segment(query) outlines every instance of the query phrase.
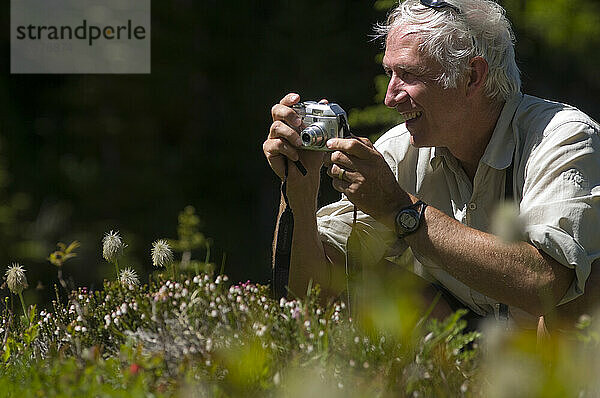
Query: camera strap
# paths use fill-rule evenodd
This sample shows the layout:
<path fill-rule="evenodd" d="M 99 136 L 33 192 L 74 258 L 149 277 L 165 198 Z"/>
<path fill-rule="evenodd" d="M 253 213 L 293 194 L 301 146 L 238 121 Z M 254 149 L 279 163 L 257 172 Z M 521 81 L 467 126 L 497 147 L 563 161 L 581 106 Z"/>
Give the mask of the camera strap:
<path fill-rule="evenodd" d="M 348 311 L 349 315 L 354 318 L 356 316 L 357 304 L 357 298 L 356 289 L 359 285 L 362 278 L 361 255 L 361 247 L 359 235 L 356 225 L 357 223 L 357 208 L 355 204 L 353 207 L 353 219 L 352 228 L 346 244 L 345 268 L 346 278 L 346 288 Z"/>
<path fill-rule="evenodd" d="M 284 159 L 285 171 L 284 178 L 281 185 L 281 191 L 285 204 L 285 208 L 278 221 L 276 243 L 275 249 L 272 281 L 274 298 L 279 299 L 283 297 L 287 297 L 287 288 L 289 281 L 289 272 L 291 256 L 291 252 L 294 224 L 294 219 L 292 210 L 289 204 L 287 194 L 288 164 L 287 159 Z"/>

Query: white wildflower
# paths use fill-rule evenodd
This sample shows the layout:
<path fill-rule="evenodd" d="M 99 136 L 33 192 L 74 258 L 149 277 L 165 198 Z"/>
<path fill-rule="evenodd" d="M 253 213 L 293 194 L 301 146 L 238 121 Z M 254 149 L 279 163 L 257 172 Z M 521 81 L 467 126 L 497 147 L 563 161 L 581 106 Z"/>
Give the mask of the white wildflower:
<path fill-rule="evenodd" d="M 151 252 L 152 256 L 153 265 L 156 267 L 163 267 L 169 264 L 173 261 L 173 254 L 171 248 L 166 240 L 158 240 L 153 243 Z"/>
<path fill-rule="evenodd" d="M 139 279 L 137 273 L 131 268 L 126 268 L 122 270 L 121 270 L 120 274 L 119 279 L 122 285 L 126 287 L 139 285 Z"/>
<path fill-rule="evenodd" d="M 27 285 L 27 280 L 25 276 L 25 269 L 17 263 L 13 263 L 6 272 L 6 282 L 8 287 L 12 293 L 16 294 L 20 294 Z"/>
<path fill-rule="evenodd" d="M 103 239 L 103 256 L 107 261 L 111 262 L 116 259 L 117 255 L 124 249 L 124 245 L 118 231 L 114 232 L 112 230 L 106 233 Z"/>
<path fill-rule="evenodd" d="M 435 333 L 431 332 L 429 333 L 425 336 L 423 341 L 426 343 L 433 339 L 434 335 L 434 334 Z"/>

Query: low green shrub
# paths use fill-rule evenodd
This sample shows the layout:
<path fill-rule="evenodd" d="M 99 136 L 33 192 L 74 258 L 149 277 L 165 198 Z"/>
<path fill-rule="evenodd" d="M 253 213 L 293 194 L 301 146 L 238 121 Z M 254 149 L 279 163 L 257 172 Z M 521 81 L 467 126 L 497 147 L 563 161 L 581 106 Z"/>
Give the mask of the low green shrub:
<path fill-rule="evenodd" d="M 305 299 L 273 300 L 269 287 L 248 282 L 231 284 L 226 275 L 212 272 L 212 264 L 190 259 L 191 245 L 180 244 L 183 262 L 175 262 L 171 247 L 174 241 L 159 240 L 152 248 L 153 260 L 160 269 L 150 275 L 148 283 L 140 284 L 135 270 L 118 268 L 118 258 L 125 246 L 119 234 L 111 231 L 104 239 L 103 256 L 115 265 L 116 279 L 104 281 L 102 289 L 92 291 L 82 286 L 61 299 L 58 289 L 51 310 L 37 311 L 35 306 L 19 305 L 15 295 L 5 298 L 0 321 L 0 396 L 47 397 L 294 397 L 298 396 L 365 397 L 529 397 L 596 396 L 600 389 L 596 380 L 600 364 L 598 352 L 600 336 L 590 317 L 583 317 L 577 326 L 580 332 L 557 335 L 542 349 L 536 348 L 535 332 L 508 332 L 491 323 L 482 336 L 475 332 L 466 333 L 461 311 L 442 321 L 430 320 L 417 297 L 418 288 L 402 280 L 371 274 L 353 319 L 343 301 L 321 300 L 318 286 L 310 289 Z M 64 260 L 74 256 L 77 245 L 59 245 L 59 252 L 71 248 L 67 256 L 52 253 L 61 271 Z M 206 242 L 203 237 L 194 239 L 195 248 Z M 193 228 L 186 231 L 187 236 L 194 236 Z"/>

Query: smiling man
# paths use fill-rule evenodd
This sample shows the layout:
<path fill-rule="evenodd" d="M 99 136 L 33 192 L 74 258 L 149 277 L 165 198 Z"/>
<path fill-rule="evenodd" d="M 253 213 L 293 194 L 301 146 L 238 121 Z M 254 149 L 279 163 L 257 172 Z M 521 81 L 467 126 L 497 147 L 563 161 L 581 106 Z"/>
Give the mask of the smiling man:
<path fill-rule="evenodd" d="M 402 114 L 406 122 L 385 133 L 373 146 L 367 139 L 332 139 L 326 144 L 332 152 L 327 154 L 298 150 L 301 120 L 290 107 L 300 100 L 298 94 L 289 94 L 272 108 L 273 123 L 263 149 L 270 165 L 281 178 L 284 174 L 284 159 L 300 160 L 307 166 L 308 176 L 302 176 L 293 166 L 289 169 L 287 194 L 296 219 L 293 233 L 289 288 L 296 293 L 305 292 L 310 279 L 335 292 L 341 285 L 347 240 L 353 225 L 353 206 L 358 207 L 357 222 L 363 233 L 361 256 L 374 264 L 384 258 L 394 259 L 410 246 L 417 260 L 413 271 L 440 289 L 455 310 L 457 306 L 468 308 L 474 317 L 498 316 L 508 309 L 512 319 L 533 320 L 582 296 L 594 262 L 600 257 L 600 239 L 595 231 L 600 223 L 600 126 L 589 117 L 572 107 L 522 94 L 514 53 L 513 34 L 502 7 L 490 0 L 405 0 L 390 13 L 387 23 L 375 28 L 386 44 L 383 66 L 390 78 L 385 104 Z M 524 236 L 517 242 L 506 242 L 491 233 L 491 215 L 502 200 L 511 198 L 518 205 Z M 319 187 L 319 169 L 324 163 L 336 189 L 344 194 L 340 201 L 316 210 L 316 198 Z"/>

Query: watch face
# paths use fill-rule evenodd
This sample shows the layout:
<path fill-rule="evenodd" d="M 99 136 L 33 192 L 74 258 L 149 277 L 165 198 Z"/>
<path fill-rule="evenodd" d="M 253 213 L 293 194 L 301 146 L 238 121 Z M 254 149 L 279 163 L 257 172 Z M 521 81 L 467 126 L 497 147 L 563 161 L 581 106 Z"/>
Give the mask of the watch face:
<path fill-rule="evenodd" d="M 400 216 L 399 220 L 403 228 L 404 228 L 409 231 L 413 231 L 417 226 L 417 220 L 414 216 L 414 215 L 408 212 L 403 212 Z"/>

